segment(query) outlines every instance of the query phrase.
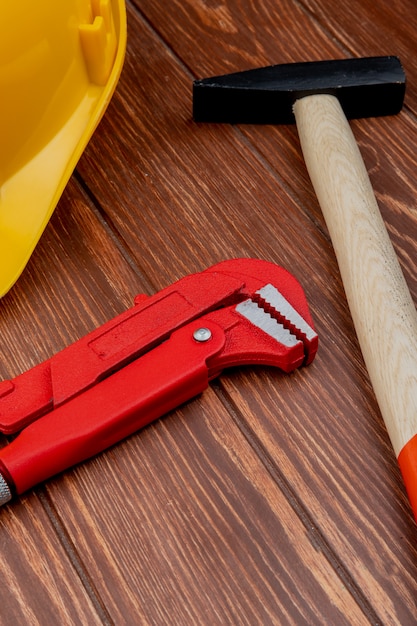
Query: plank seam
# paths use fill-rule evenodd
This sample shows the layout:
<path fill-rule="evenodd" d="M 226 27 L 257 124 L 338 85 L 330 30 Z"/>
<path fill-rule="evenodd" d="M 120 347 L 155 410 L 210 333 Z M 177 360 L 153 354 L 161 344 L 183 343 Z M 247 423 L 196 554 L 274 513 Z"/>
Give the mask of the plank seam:
<path fill-rule="evenodd" d="M 313 546 L 324 555 L 343 584 L 349 592 L 366 617 L 373 626 L 382 626 L 382 621 L 350 573 L 342 563 L 299 498 L 285 476 L 278 467 L 256 434 L 246 421 L 244 417 L 220 381 L 216 381 L 210 384 L 220 400 L 266 470 L 284 495 L 290 505 L 305 527 L 309 538 Z"/>
<path fill-rule="evenodd" d="M 114 622 L 111 617 L 92 580 L 82 562 L 82 560 L 68 534 L 55 507 L 49 497 L 44 487 L 37 490 L 37 495 L 54 529 L 59 541 L 88 596 L 93 606 L 102 622 L 103 626 L 114 626 Z"/>

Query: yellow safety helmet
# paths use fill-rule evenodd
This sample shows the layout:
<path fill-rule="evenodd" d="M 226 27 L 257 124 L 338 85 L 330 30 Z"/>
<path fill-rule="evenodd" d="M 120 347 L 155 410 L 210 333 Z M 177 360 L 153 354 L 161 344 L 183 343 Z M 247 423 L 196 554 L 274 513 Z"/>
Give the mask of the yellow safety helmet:
<path fill-rule="evenodd" d="M 49 219 L 80 157 L 109 103 L 122 69 L 126 45 L 126 12 L 124 0 L 9 0 L 2 3 L 0 11 L 0 297 L 6 293 L 21 274 Z"/>

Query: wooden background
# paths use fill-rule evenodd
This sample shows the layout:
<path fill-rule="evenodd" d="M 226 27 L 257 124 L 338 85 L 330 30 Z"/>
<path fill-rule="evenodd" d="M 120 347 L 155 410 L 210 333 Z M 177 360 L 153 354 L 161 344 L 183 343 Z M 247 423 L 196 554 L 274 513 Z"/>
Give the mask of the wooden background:
<path fill-rule="evenodd" d="M 242 368 L 224 373 L 207 392 L 101 455 L 31 491 L 0 511 L 0 624 L 10 626 L 25 624 L 186 625 L 387 624 L 417 624 L 417 530 L 356 340 L 332 247 L 303 163 L 295 126 L 238 127 L 197 124 L 191 118 L 192 79 L 276 63 L 357 56 L 396 54 L 402 59 L 408 81 L 404 111 L 394 117 L 352 122 L 380 206 L 413 296 L 417 300 L 416 238 L 417 234 L 416 166 L 417 118 L 417 4 L 412 0 L 352 0 L 339 6 L 331 0 L 134 0 L 128 0 L 128 51 L 120 84 L 104 118 L 82 158 L 23 276 L 0 304 L 1 378 L 11 378 L 46 358 L 131 305 L 136 293 L 152 294 L 185 275 L 231 257 L 261 257 L 285 266 L 302 281 L 322 343 L 314 364 L 289 376 L 268 368 Z"/>

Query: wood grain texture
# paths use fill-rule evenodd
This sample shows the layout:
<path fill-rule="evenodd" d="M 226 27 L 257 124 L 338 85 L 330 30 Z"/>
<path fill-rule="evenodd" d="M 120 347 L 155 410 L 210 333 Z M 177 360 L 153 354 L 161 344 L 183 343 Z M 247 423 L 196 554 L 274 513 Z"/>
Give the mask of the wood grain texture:
<path fill-rule="evenodd" d="M 31 505 L 27 506 L 24 500 L 2 512 L 0 525 L 1 541 L 0 547 L 1 557 L 2 583 L 0 594 L 2 610 L 0 620 L 4 625 L 21 624 L 35 624 L 40 626 L 46 623 L 77 623 L 102 624 L 106 611 L 92 587 L 88 584 L 88 573 L 81 567 L 76 569 L 69 559 L 62 541 L 55 533 L 50 520 L 41 503 L 37 498 L 33 498 Z"/>
<path fill-rule="evenodd" d="M 128 2 L 128 49 L 121 81 L 106 114 L 84 154 L 23 276 L 0 304 L 1 378 L 9 378 L 32 366 L 131 305 L 136 293 L 153 293 L 179 278 L 230 257 L 253 256 L 275 261 L 293 272 L 304 285 L 321 341 L 315 363 L 288 376 L 268 368 L 246 368 L 225 372 L 206 393 L 110 450 L 39 487 L 0 511 L 1 589 L 0 624 L 216 624 L 374 624 L 411 625 L 417 622 L 417 563 L 416 530 L 393 451 L 372 390 L 353 327 L 332 245 L 305 167 L 295 127 L 237 127 L 196 124 L 191 120 L 191 88 L 193 78 L 275 63 L 370 54 L 400 54 L 408 79 L 405 110 L 397 117 L 354 121 L 352 126 L 414 301 L 417 297 L 415 159 L 417 84 L 414 38 L 417 10 L 414 3 L 352 0 L 340 13 L 329 0 L 277 1 L 230 0 L 226 2 L 137 0 Z"/>
<path fill-rule="evenodd" d="M 363 614 L 325 556 L 312 549 L 311 540 L 303 524 L 251 447 L 211 390 L 197 401 L 199 413 L 190 405 L 143 432 L 143 438 L 132 438 L 124 444 L 125 453 L 121 458 L 111 452 L 105 467 L 109 484 L 103 484 L 99 494 L 91 488 L 90 473 L 99 481 L 103 471 L 95 462 L 80 468 L 78 480 L 73 484 L 70 496 L 59 498 L 59 514 L 72 521 L 70 527 L 71 538 L 84 554 L 89 568 L 102 583 L 99 590 L 116 623 L 142 623 L 199 623 L 204 615 L 204 623 L 291 623 L 314 622 L 321 616 L 316 607 L 322 606 L 333 622 L 350 623 L 344 616 L 351 614 L 360 624 Z M 97 543 L 97 527 L 107 527 L 106 537 Z M 112 505 L 114 523 L 108 528 L 108 504 Z M 127 608 L 130 618 L 122 617 Z M 302 587 L 302 599 L 296 597 Z"/>

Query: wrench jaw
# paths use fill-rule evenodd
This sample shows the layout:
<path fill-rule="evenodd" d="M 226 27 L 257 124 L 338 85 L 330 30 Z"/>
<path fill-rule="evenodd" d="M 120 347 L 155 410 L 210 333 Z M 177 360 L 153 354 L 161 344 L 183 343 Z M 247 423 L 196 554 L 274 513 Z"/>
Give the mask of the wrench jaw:
<path fill-rule="evenodd" d="M 226 338 L 225 345 L 220 353 L 216 355 L 207 363 L 209 370 L 209 378 L 212 379 L 219 375 L 221 371 L 227 367 L 246 365 L 264 365 L 277 367 L 288 373 L 301 366 L 309 364 L 314 359 L 318 346 L 318 338 L 309 315 L 307 320 L 298 313 L 284 296 L 270 283 L 259 288 L 252 296 L 235 305 L 211 313 L 202 319 L 215 322 L 224 329 Z"/>
<path fill-rule="evenodd" d="M 270 315 L 272 319 L 276 320 L 278 324 L 290 334 L 289 344 L 284 341 L 285 345 L 290 345 L 294 338 L 303 343 L 305 354 L 305 365 L 309 364 L 314 359 L 318 346 L 318 336 L 313 327 L 311 319 L 309 314 L 307 320 L 297 311 L 278 289 L 271 284 L 268 284 L 256 292 L 254 299 L 258 304 L 259 308 Z"/>
<path fill-rule="evenodd" d="M 204 272 L 212 272 L 242 280 L 243 285 L 230 304 L 235 304 L 240 323 L 244 317 L 252 323 L 248 326 L 231 331 L 229 327 L 227 342 L 230 353 L 230 359 L 226 356 L 227 350 L 223 351 L 222 358 L 228 366 L 243 364 L 259 364 L 276 366 L 288 373 L 301 365 L 309 365 L 314 358 L 318 347 L 318 338 L 303 288 L 294 276 L 282 267 L 264 260 L 245 258 L 238 258 L 221 262 L 209 268 Z M 265 332 L 272 335 L 267 338 Z M 218 311 L 212 314 L 217 317 Z M 234 348 L 235 356 L 231 356 Z M 263 328 L 264 333 L 259 332 Z"/>
<path fill-rule="evenodd" d="M 312 326 L 313 324 L 306 297 L 303 289 L 299 282 L 292 274 L 282 267 L 268 261 L 257 259 L 241 258 L 224 261 L 219 263 L 206 270 L 203 274 L 215 272 L 219 276 L 218 281 L 221 282 L 227 276 L 234 279 L 237 282 L 241 282 L 242 286 L 234 295 L 228 304 L 237 304 L 240 300 L 256 298 L 255 293 L 263 287 L 268 284 L 274 285 L 297 312 L 303 318 Z"/>

